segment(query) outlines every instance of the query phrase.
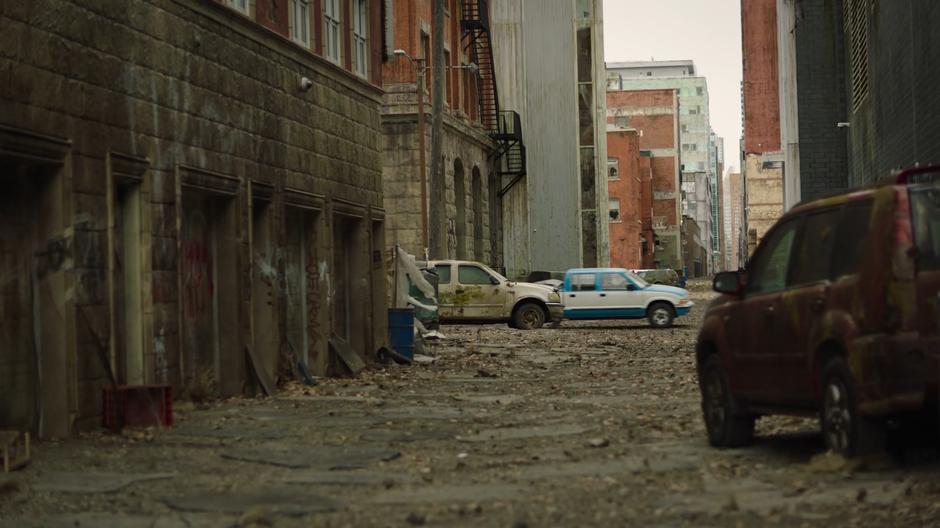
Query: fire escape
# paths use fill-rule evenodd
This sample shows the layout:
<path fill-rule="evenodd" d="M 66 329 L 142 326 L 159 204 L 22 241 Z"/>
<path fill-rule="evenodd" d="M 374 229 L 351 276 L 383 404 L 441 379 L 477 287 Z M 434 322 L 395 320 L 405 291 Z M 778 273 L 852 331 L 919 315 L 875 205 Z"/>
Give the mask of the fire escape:
<path fill-rule="evenodd" d="M 526 153 L 522 133 L 521 118 L 516 111 L 500 111 L 490 28 L 488 4 L 487 0 L 461 0 L 462 13 L 461 28 L 466 49 L 471 61 L 479 67 L 477 80 L 480 110 L 480 121 L 497 146 L 490 158 L 496 162 L 498 179 L 500 187 L 498 195 L 501 199 L 512 187 L 526 176 Z"/>

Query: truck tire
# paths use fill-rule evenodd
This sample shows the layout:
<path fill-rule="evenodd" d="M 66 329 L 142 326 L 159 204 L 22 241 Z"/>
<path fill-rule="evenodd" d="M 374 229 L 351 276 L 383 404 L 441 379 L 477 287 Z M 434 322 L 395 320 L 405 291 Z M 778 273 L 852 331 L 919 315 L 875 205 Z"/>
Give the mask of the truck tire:
<path fill-rule="evenodd" d="M 525 330 L 532 330 L 541 328 L 548 317 L 542 307 L 535 303 L 531 302 L 524 302 L 515 309 L 512 317 L 511 326 L 518 329 Z"/>
<path fill-rule="evenodd" d="M 672 305 L 666 302 L 655 302 L 648 307 L 647 312 L 647 317 L 651 326 L 655 328 L 667 328 L 671 327 L 675 318 L 675 313 Z"/>

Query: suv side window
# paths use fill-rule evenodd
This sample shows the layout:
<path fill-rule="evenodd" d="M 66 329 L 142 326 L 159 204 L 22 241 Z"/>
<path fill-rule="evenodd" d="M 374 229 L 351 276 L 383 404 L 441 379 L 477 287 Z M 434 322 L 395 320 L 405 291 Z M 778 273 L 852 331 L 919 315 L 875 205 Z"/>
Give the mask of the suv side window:
<path fill-rule="evenodd" d="M 811 284 L 830 279 L 831 250 L 840 218 L 839 208 L 809 214 L 804 222 L 789 284 L 795 286 Z"/>
<path fill-rule="evenodd" d="M 619 273 L 606 273 L 601 275 L 601 289 L 607 291 L 620 291 L 627 290 L 629 285 L 631 284 L 626 277 Z"/>
<path fill-rule="evenodd" d="M 435 270 L 439 278 L 439 284 L 450 284 L 451 280 L 451 264 L 440 264 L 435 266 Z"/>
<path fill-rule="evenodd" d="M 491 285 L 491 275 L 481 268 L 469 265 L 460 265 L 458 268 L 458 283 L 465 285 Z"/>
<path fill-rule="evenodd" d="M 911 192 L 911 200 L 915 241 L 918 249 L 918 268 L 928 270 L 940 270 L 940 189 L 924 189 Z"/>
<path fill-rule="evenodd" d="M 748 275 L 747 293 L 752 295 L 777 292 L 785 289 L 787 277 L 798 221 L 794 219 L 787 222 L 773 231 L 770 238 L 766 243 Z"/>
<path fill-rule="evenodd" d="M 843 277 L 856 274 L 861 270 L 861 263 L 863 255 L 863 244 L 869 238 L 868 234 L 873 202 L 868 201 L 864 202 L 849 204 L 844 210 L 840 220 L 833 246 L 832 278 L 837 280 Z"/>
<path fill-rule="evenodd" d="M 571 277 L 571 285 L 572 291 L 596 291 L 596 274 L 576 274 Z"/>

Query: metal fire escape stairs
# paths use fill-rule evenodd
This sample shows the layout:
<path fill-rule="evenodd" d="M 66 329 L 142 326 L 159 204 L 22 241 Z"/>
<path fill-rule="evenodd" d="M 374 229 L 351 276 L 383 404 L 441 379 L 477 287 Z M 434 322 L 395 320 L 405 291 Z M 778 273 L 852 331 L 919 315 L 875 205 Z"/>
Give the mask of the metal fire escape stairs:
<path fill-rule="evenodd" d="M 462 13 L 461 28 L 465 48 L 472 62 L 479 66 L 477 80 L 480 109 L 480 121 L 496 145 L 495 151 L 490 155 L 490 159 L 495 161 L 500 188 L 498 194 L 501 199 L 509 190 L 526 176 L 526 152 L 522 134 L 521 117 L 516 111 L 500 111 L 489 19 L 488 0 L 461 0 Z"/>

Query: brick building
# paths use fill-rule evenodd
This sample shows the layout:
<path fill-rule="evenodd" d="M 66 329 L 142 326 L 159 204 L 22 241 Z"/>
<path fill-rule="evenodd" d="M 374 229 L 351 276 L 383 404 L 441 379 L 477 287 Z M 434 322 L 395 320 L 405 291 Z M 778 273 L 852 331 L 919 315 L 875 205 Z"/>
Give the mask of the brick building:
<path fill-rule="evenodd" d="M 445 104 L 443 145 L 445 198 L 444 219 L 427 219 L 430 181 L 425 181 L 423 197 L 421 179 L 430 177 L 431 90 L 433 79 L 431 67 L 433 0 L 399 0 L 391 3 L 392 34 L 389 39 L 391 49 L 402 49 L 407 54 L 395 57 L 384 65 L 383 83 L 386 93 L 383 106 L 382 123 L 385 134 L 383 177 L 387 212 L 387 244 L 397 244 L 413 254 L 423 255 L 426 244 L 423 222 L 442 223 L 445 230 L 446 254 L 438 257 L 477 260 L 501 268 L 498 205 L 499 142 L 493 138 L 498 127 L 496 93 L 487 89 L 487 83 L 492 80 L 492 58 L 483 57 L 475 46 L 489 44 L 474 38 L 476 23 L 489 18 L 487 2 L 466 2 L 462 0 L 446 0 L 444 41 L 445 69 Z M 425 140 L 422 154 L 419 133 L 419 107 L 423 107 Z M 423 71 L 424 86 L 417 86 Z"/>
<path fill-rule="evenodd" d="M 785 211 L 784 177 L 787 169 L 781 142 L 781 110 L 779 89 L 777 0 L 742 0 L 742 28 L 744 69 L 743 75 L 744 139 L 743 165 L 746 193 L 747 227 L 749 231 L 755 231 L 758 241 Z"/>
<path fill-rule="evenodd" d="M 717 137 L 710 127 L 710 101 L 707 79 L 699 75 L 693 60 L 667 61 L 612 62 L 607 64 L 608 77 L 607 81 L 608 91 L 667 89 L 674 89 L 678 95 L 679 107 L 679 128 L 677 146 L 682 186 L 681 215 L 694 217 L 701 229 L 701 237 L 705 246 L 711 248 L 707 253 L 705 273 L 713 271 L 717 252 L 718 230 L 717 192 L 718 178 L 716 150 Z"/>
<path fill-rule="evenodd" d="M 0 2 L 0 71 L 0 170 L 8 183 L 0 208 L 4 313 L 0 321 L 0 429 L 17 428 L 57 437 L 99 422 L 102 391 L 112 372 L 118 384 L 170 384 L 179 395 L 197 391 L 220 397 L 256 392 L 255 372 L 272 379 L 291 371 L 296 361 L 306 361 L 315 373 L 328 374 L 340 368 L 327 343 L 332 335 L 346 338 L 355 352 L 366 358 L 385 341 L 385 291 L 380 110 L 383 19 L 381 0 L 306 2 L 178 0 L 128 0 L 120 6 L 86 0 Z"/>
<path fill-rule="evenodd" d="M 679 135 L 679 105 L 677 91 L 673 89 L 655 89 L 657 90 L 607 91 L 607 106 L 608 126 L 635 129 L 639 135 L 639 148 L 648 154 L 652 180 L 652 228 L 654 232 L 653 248 L 655 256 L 651 267 L 682 269 L 683 263 L 681 240 L 681 201 L 679 173 L 679 159 L 676 147 Z"/>
<path fill-rule="evenodd" d="M 651 157 L 650 151 L 640 151 L 640 137 L 637 130 L 609 127 L 607 134 L 608 156 L 608 196 L 609 202 L 611 266 L 630 269 L 648 269 L 654 267 L 655 254 L 654 247 L 655 235 L 652 228 L 653 197 Z"/>

